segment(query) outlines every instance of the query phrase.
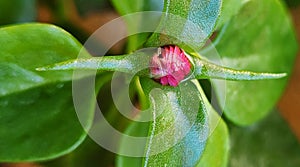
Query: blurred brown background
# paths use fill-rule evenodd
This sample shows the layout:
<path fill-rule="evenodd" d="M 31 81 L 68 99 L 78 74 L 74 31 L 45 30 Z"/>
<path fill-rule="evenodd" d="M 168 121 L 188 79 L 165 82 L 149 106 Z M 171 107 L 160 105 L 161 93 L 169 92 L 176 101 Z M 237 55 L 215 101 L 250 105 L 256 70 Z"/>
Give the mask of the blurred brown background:
<path fill-rule="evenodd" d="M 300 45 L 300 8 L 299 6 L 296 8 L 292 8 L 290 11 L 296 31 L 297 35 L 298 43 L 299 47 L 298 48 L 298 53 L 293 73 L 288 86 L 285 93 L 281 99 L 278 105 L 279 109 L 281 110 L 282 114 L 286 119 L 291 127 L 295 133 L 299 141 L 300 141 L 300 92 L 300 49 L 299 51 Z"/>

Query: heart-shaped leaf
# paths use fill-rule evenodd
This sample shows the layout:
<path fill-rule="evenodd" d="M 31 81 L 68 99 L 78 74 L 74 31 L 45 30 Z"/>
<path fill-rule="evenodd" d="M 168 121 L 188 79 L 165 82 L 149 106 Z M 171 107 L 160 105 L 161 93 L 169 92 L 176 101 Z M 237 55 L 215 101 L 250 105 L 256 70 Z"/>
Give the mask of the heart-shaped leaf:
<path fill-rule="evenodd" d="M 127 131 L 128 134 L 137 135 L 148 136 L 148 141 L 145 147 L 144 153 L 145 158 L 139 158 L 119 157 L 118 162 L 119 167 L 132 162 L 137 165 L 143 164 L 143 166 L 158 166 L 164 164 L 168 166 L 180 165 L 181 166 L 194 166 L 200 158 L 201 155 L 205 146 L 208 129 L 206 119 L 206 110 L 202 102 L 197 86 L 196 81 L 193 82 L 189 81 L 176 88 L 170 87 L 164 87 L 149 79 L 145 78 L 141 78 L 141 84 L 145 93 L 150 99 L 150 110 L 144 112 L 151 112 L 155 118 L 149 123 L 133 123 Z M 127 143 L 123 141 L 123 145 L 120 146 L 126 147 Z M 133 148 L 131 149 L 144 149 L 144 148 Z"/>
<path fill-rule="evenodd" d="M 225 166 L 227 163 L 229 143 L 228 132 L 226 125 L 219 116 L 213 109 L 210 105 L 205 97 L 203 90 L 197 86 L 197 92 L 201 94 L 203 98 L 203 102 L 205 102 L 206 107 L 208 110 L 208 117 L 211 134 L 208 139 L 203 153 L 197 164 L 190 164 L 186 166 Z M 180 161 L 185 158 L 188 160 L 190 155 L 184 155 L 188 157 L 181 157 L 180 150 L 178 147 L 174 147 L 169 150 L 165 152 L 152 157 L 150 157 L 148 166 L 161 166 L 166 164 L 168 166 L 176 166 L 178 165 L 183 166 L 187 165 Z M 149 135 L 148 133 L 150 124 L 154 123 L 149 123 L 133 122 L 127 129 L 125 133 L 131 136 L 145 136 Z M 117 166 L 120 167 L 132 166 L 134 167 L 143 166 L 145 159 L 136 157 L 117 156 Z M 127 148 L 128 141 L 124 140 L 121 143 L 121 149 Z M 186 143 L 192 147 L 198 148 L 202 146 L 194 143 Z M 134 149 L 147 150 L 144 148 L 139 148 L 130 148 Z M 172 136 L 169 136 L 165 140 L 169 141 Z M 188 149 L 190 146 L 186 147 L 186 148 L 182 147 L 181 149 Z M 166 120 L 169 116 L 165 116 Z M 150 84 L 145 82 L 144 84 Z M 166 125 L 169 125 L 166 121 Z M 189 163 L 188 161 L 185 163 Z"/>
<path fill-rule="evenodd" d="M 208 167 L 212 166 L 221 167 L 226 167 L 228 162 L 229 154 L 229 136 L 227 127 L 225 123 L 222 119 L 219 119 L 219 116 L 215 116 L 215 118 L 209 117 L 209 119 L 214 119 L 218 121 L 217 126 L 216 125 L 214 121 L 212 125 L 214 128 L 212 133 L 209 137 L 207 141 L 207 144 L 200 160 L 197 164 L 196 166 L 199 167 Z M 216 115 L 218 114 L 214 111 L 210 114 Z"/>
<path fill-rule="evenodd" d="M 248 166 L 265 166 L 280 167 L 284 166 L 287 167 L 291 167 L 300 166 L 300 146 L 299 142 L 296 138 L 287 124 L 281 117 L 279 113 L 275 111 L 261 121 L 246 128 L 236 127 L 234 126 L 230 127 L 231 137 L 230 137 L 232 145 L 231 150 L 229 165 L 233 167 Z"/>
<path fill-rule="evenodd" d="M 57 157 L 73 150 L 83 141 L 86 135 L 78 120 L 76 115 L 72 98 L 72 89 L 70 81 L 72 78 L 72 71 L 48 72 L 37 72 L 34 68 L 76 58 L 82 47 L 72 36 L 63 30 L 52 25 L 40 24 L 24 24 L 0 29 L 0 73 L 1 77 L 0 82 L 0 144 L 0 161 L 10 162 L 43 160 Z M 87 115 L 85 122 L 91 122 L 93 114 L 95 99 L 88 95 L 85 100 Z"/>
<path fill-rule="evenodd" d="M 162 17 L 159 25 L 156 31 L 149 39 L 146 44 L 146 46 L 160 46 L 174 44 L 179 46 L 185 49 L 199 50 L 203 46 L 214 30 L 216 22 L 219 16 L 221 8 L 221 0 L 184 0 L 186 1 L 178 0 L 164 0 L 164 8 L 163 12 L 165 12 Z"/>
<path fill-rule="evenodd" d="M 71 152 L 71 153 L 57 159 L 43 163 L 42 162 L 42 166 L 47 167 L 81 167 L 85 166 L 92 167 L 104 166 L 106 167 L 114 165 L 115 157 L 115 153 L 112 152 L 102 147 L 92 134 L 91 137 L 87 136 L 86 140 L 75 150 Z M 99 80 L 101 80 L 100 84 L 101 88 L 98 94 L 97 100 L 101 111 L 105 116 L 105 120 L 113 127 L 123 133 L 129 123 L 128 119 L 122 115 L 115 105 L 113 98 L 109 95 L 111 92 L 111 82 L 107 82 L 103 82 L 104 77 L 99 77 Z M 114 99 L 119 103 L 123 103 L 119 105 L 125 106 L 127 102 L 125 98 L 128 98 L 128 93 L 125 89 L 121 89 L 118 93 L 118 99 Z M 113 141 L 109 144 L 116 145 L 118 142 L 118 138 L 106 134 L 102 132 L 98 131 L 100 135 L 105 136 L 108 140 Z M 100 123 L 96 126 L 102 127 L 106 126 L 104 120 L 94 121 L 95 123 Z M 96 117 L 94 117 L 94 120 L 99 119 Z M 105 83 L 102 87 L 101 85 L 104 83 Z M 148 128 L 144 133 L 145 132 L 147 133 Z M 108 74 L 104 76 L 109 76 Z M 108 78 L 111 79 L 111 77 Z"/>
<path fill-rule="evenodd" d="M 242 7 L 247 1 L 248 0 L 222 0 L 222 8 L 221 12 L 217 25 L 217 30 L 218 30 L 225 24 L 229 21 L 230 21 L 231 18 L 237 14 Z"/>
<path fill-rule="evenodd" d="M 182 166 L 191 166 L 195 165 L 201 156 L 205 145 L 208 133 L 207 116 L 207 111 L 205 107 L 201 96 L 198 89 L 197 81 L 189 81 L 182 84 L 175 88 L 162 86 L 150 79 L 141 79 L 141 85 L 146 95 L 149 95 L 151 111 L 153 115 L 153 121 L 151 121 L 149 129 L 149 138 L 145 152 L 145 157 L 143 162 L 144 166 L 158 166 L 162 164 L 169 166 L 179 165 Z"/>
<path fill-rule="evenodd" d="M 243 7 L 237 15 L 230 21 L 216 41 L 215 45 L 217 50 L 221 56 L 221 60 L 222 66 L 226 66 L 235 69 L 239 69 L 260 72 L 283 73 L 290 74 L 296 53 L 297 45 L 291 22 L 283 5 L 278 0 L 249 0 Z M 288 77 L 278 80 L 252 81 L 225 81 L 226 88 L 224 91 L 224 84 L 218 80 L 211 80 L 216 89 L 216 93 L 222 104 L 225 101 L 224 111 L 226 116 L 235 123 L 241 125 L 248 125 L 264 117 L 270 111 L 277 101 L 282 93 L 287 82 Z"/>
<path fill-rule="evenodd" d="M 205 95 L 203 90 L 199 89 L 200 93 L 202 94 L 203 100 L 208 110 L 208 115 L 210 130 L 210 135 L 207 141 L 206 147 L 200 160 L 197 164 L 196 166 L 199 167 L 226 167 L 228 162 L 229 154 L 229 134 L 227 126 L 225 122 L 220 117 L 210 104 Z"/>
<path fill-rule="evenodd" d="M 8 95 L 0 98 L 0 133 L 1 137 L 0 142 L 0 161 L 5 162 L 31 161 L 51 159 L 70 152 L 76 148 L 84 139 L 86 135 L 82 127 L 77 118 L 77 116 L 73 106 L 72 95 L 72 85 L 69 81 L 68 83 L 52 84 L 34 88 L 15 94 Z M 90 103 L 89 108 L 86 109 L 93 114 L 95 100 L 91 100 L 87 103 Z M 92 115 L 88 119 L 92 119 Z M 87 97 L 89 99 L 93 98 Z"/>
<path fill-rule="evenodd" d="M 35 68 L 68 60 L 77 58 L 82 46 L 77 40 L 68 33 L 61 29 L 52 25 L 42 24 L 24 24 L 22 25 L 5 27 L 0 29 L 0 49 L 1 75 L 9 77 L 8 79 L 16 82 L 10 82 L 9 85 L 4 88 L 0 88 L 0 96 L 4 96 L 44 84 L 58 82 L 62 82 L 71 80 L 73 76 L 71 71 L 57 72 L 39 72 L 35 70 Z M 82 52 L 82 56 L 88 58 L 90 56 L 84 52 Z M 5 82 L 0 85 L 7 85 L 7 83 Z M 44 42 L 46 38 L 48 42 Z M 24 85 L 21 84 L 25 81 Z"/>

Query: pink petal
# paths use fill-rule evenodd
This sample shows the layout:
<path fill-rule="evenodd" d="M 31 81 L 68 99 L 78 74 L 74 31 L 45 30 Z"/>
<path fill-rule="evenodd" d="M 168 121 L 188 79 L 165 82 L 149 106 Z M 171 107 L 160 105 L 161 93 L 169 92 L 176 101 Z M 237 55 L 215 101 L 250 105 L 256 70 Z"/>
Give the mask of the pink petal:
<path fill-rule="evenodd" d="M 176 55 L 180 55 L 181 53 L 181 49 L 177 46 L 175 46 L 174 51 L 175 56 Z"/>
<path fill-rule="evenodd" d="M 162 85 L 165 85 L 176 86 L 190 73 L 191 69 L 191 65 L 183 50 L 178 47 L 179 46 L 169 45 L 171 46 L 167 46 L 161 47 L 161 55 L 156 54 L 155 53 L 150 62 L 150 71 L 151 73 L 154 78 L 159 80 Z"/>
<path fill-rule="evenodd" d="M 178 85 L 179 83 L 175 78 L 169 75 L 167 76 L 168 78 L 168 82 L 170 86 L 174 86 L 174 87 Z"/>
<path fill-rule="evenodd" d="M 160 81 L 162 85 L 168 85 L 168 80 L 167 76 L 165 76 L 161 78 Z"/>

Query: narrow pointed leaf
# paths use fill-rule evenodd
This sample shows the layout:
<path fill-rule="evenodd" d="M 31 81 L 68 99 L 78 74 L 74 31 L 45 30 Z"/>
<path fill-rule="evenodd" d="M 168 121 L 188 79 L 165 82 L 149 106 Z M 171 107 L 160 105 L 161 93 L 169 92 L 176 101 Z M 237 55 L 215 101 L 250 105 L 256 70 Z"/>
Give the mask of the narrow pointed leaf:
<path fill-rule="evenodd" d="M 68 70 L 72 70 L 76 69 L 89 70 L 112 71 L 116 71 L 128 73 L 132 73 L 134 74 L 142 70 L 146 71 L 142 74 L 150 76 L 149 75 L 148 69 L 149 65 L 149 62 L 151 54 L 148 54 L 144 52 L 134 52 L 134 53 L 126 55 L 114 56 L 109 56 L 97 57 L 82 59 L 76 59 L 70 60 L 52 65 L 50 65 L 43 67 L 36 68 L 37 71 L 47 71 Z"/>
<path fill-rule="evenodd" d="M 195 70 L 193 74 L 194 74 L 195 78 L 200 79 L 222 79 L 238 81 L 245 80 L 258 80 L 275 79 L 282 78 L 286 76 L 286 74 L 284 73 L 261 73 L 248 71 L 236 70 L 224 67 L 205 61 L 202 60 L 198 58 L 194 58 L 195 64 Z"/>
<path fill-rule="evenodd" d="M 222 66 L 226 66 L 235 69 L 239 69 L 258 72 L 281 73 L 286 73 L 290 75 L 294 62 L 297 49 L 297 45 L 295 36 L 289 16 L 283 4 L 277 0 L 249 0 L 240 11 L 228 24 L 225 28 L 223 34 L 216 41 L 215 46 L 221 57 Z M 277 80 L 249 81 L 225 81 L 226 89 L 224 90 L 223 83 L 217 80 L 211 80 L 214 86 L 218 97 L 223 105 L 225 100 L 224 112 L 228 119 L 239 125 L 248 125 L 257 121 L 265 116 L 273 108 L 283 91 L 288 80 L 288 77 Z M 203 56 L 210 55 L 207 52 Z"/>
<path fill-rule="evenodd" d="M 36 70 L 41 71 L 73 70 L 76 69 L 91 70 L 116 71 L 135 74 L 142 70 L 138 75 L 143 76 L 150 76 L 148 68 L 151 55 L 144 52 L 136 52 L 127 55 L 115 56 L 110 56 L 96 57 L 84 59 L 76 59 L 47 66 L 43 67 L 36 68 Z M 237 80 L 235 81 L 244 80 L 254 80 L 275 79 L 284 77 L 287 75 L 284 73 L 277 73 L 279 74 L 271 73 L 259 73 L 248 71 L 236 70 L 220 66 L 200 59 L 196 57 L 193 58 L 195 64 L 194 66 L 193 77 L 199 79 L 216 79 Z"/>
<path fill-rule="evenodd" d="M 156 31 L 150 38 L 147 42 L 145 46 L 161 46 L 165 45 L 174 44 L 179 46 L 187 50 L 191 48 L 195 50 L 199 50 L 205 43 L 214 30 L 216 22 L 219 16 L 221 8 L 221 0 L 188 0 L 184 1 L 180 0 L 164 0 L 164 8 L 163 12 L 165 12 L 162 17 L 159 25 Z"/>

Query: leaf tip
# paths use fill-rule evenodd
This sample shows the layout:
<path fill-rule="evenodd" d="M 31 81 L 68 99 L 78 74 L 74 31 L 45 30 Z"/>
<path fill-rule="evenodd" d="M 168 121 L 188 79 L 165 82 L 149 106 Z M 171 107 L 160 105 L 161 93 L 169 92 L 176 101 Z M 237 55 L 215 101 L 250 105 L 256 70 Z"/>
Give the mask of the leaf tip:
<path fill-rule="evenodd" d="M 286 73 L 276 73 L 278 74 L 273 74 L 274 78 L 279 78 L 277 79 L 287 77 L 288 74 Z"/>
<path fill-rule="evenodd" d="M 50 71 L 61 70 L 55 66 L 48 65 L 50 66 L 38 67 L 34 69 L 37 71 Z"/>
<path fill-rule="evenodd" d="M 34 69 L 37 71 L 46 71 L 48 69 L 44 67 L 38 67 Z"/>

